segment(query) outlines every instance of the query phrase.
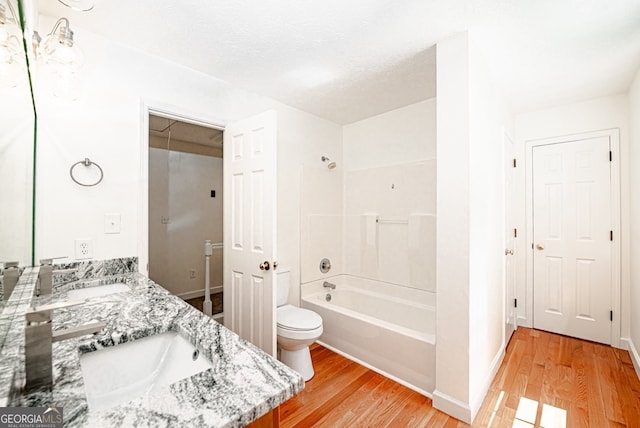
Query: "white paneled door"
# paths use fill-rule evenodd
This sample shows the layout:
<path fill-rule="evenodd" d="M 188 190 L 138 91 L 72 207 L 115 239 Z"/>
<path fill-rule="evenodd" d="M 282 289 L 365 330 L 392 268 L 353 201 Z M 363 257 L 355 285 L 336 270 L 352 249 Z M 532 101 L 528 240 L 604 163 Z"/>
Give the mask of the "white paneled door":
<path fill-rule="evenodd" d="M 276 155 L 277 125 L 275 112 L 270 111 L 229 125 L 224 130 L 224 318 L 225 326 L 271 355 L 276 356 L 276 277 L 273 266 L 276 255 Z"/>
<path fill-rule="evenodd" d="M 533 265 L 534 327 L 553 332 L 607 344 L 611 344 L 611 329 L 610 312 L 612 308 L 611 262 L 612 252 L 611 178 L 610 145 L 608 136 L 533 147 Z"/>

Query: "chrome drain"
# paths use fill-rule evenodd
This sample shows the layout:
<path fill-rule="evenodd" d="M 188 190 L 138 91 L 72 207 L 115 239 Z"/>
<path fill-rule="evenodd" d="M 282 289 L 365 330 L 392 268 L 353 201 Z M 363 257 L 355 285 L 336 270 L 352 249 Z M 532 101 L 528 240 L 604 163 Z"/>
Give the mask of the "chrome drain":
<path fill-rule="evenodd" d="M 327 302 L 331 301 L 332 297 L 330 293 L 327 293 L 325 297 L 325 299 Z"/>
<path fill-rule="evenodd" d="M 194 349 L 192 356 L 192 360 L 195 361 L 198 359 L 200 351 L 197 348 L 195 351 Z"/>

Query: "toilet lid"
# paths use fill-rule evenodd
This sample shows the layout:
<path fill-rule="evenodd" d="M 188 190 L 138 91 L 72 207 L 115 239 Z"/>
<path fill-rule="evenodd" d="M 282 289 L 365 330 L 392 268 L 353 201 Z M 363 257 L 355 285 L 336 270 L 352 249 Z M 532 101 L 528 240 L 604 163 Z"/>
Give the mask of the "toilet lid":
<path fill-rule="evenodd" d="M 300 308 L 290 305 L 286 305 L 277 309 L 277 325 L 279 327 L 291 330 L 312 330 L 322 326 L 322 318 L 316 313 L 310 310 Z"/>

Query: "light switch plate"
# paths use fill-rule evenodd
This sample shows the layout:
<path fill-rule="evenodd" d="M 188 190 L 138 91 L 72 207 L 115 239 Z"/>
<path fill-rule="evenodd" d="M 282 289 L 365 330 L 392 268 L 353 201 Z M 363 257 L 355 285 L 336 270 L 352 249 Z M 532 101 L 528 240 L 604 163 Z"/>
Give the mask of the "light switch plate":
<path fill-rule="evenodd" d="M 104 219 L 104 234 L 119 234 L 121 231 L 121 214 L 105 214 Z"/>

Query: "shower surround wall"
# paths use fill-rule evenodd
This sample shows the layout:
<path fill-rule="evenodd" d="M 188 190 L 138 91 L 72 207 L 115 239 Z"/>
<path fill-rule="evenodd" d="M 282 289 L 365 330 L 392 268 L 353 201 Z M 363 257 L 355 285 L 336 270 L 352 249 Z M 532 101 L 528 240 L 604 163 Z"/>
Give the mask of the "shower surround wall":
<path fill-rule="evenodd" d="M 343 154 L 345 166 L 344 183 L 344 226 L 345 232 L 344 247 L 345 273 L 431 292 L 435 292 L 436 170 L 436 99 L 432 98 L 345 126 L 343 132 Z"/>
<path fill-rule="evenodd" d="M 435 245 L 436 239 L 435 194 L 436 160 L 425 161 L 347 172 L 345 176 L 345 237 L 344 241 L 345 267 L 344 272 L 348 274 L 409 287 L 425 291 L 435 292 Z"/>
<path fill-rule="evenodd" d="M 432 394 L 435 382 L 435 327 L 433 321 L 435 312 L 436 220 L 435 99 L 430 99 L 343 127 L 343 158 L 335 170 L 329 171 L 321 163 L 304 165 L 302 171 L 301 218 L 301 271 L 302 293 L 301 305 L 318 311 L 323 317 L 324 332 L 319 342 L 345 355 L 428 396 Z M 361 304 L 366 296 L 370 297 L 364 314 L 334 305 L 345 295 L 357 296 L 352 300 Z M 399 327 L 390 321 L 392 302 L 405 304 L 411 311 L 403 309 L 396 311 L 401 317 L 411 312 L 407 325 Z M 337 285 L 335 302 L 325 302 L 322 284 L 325 278 Z M 332 261 L 332 270 L 326 273 L 320 273 L 319 263 L 324 256 Z M 401 360 L 392 350 L 401 348 L 405 351 Z"/>
<path fill-rule="evenodd" d="M 335 275 L 343 272 L 343 217 L 342 213 L 343 189 L 343 168 L 339 161 L 336 168 L 329 170 L 325 164 L 321 164 L 318 155 L 318 165 L 306 165 L 302 168 L 301 221 L 301 282 L 306 283 Z M 328 258 L 331 262 L 331 269 L 325 273 L 321 272 L 319 268 L 320 263 L 323 258 Z M 299 301 L 298 296 L 292 297 L 290 292 L 290 302 L 297 305 Z"/>
<path fill-rule="evenodd" d="M 342 158 L 333 153 L 317 153 L 317 162 L 303 165 L 301 175 L 301 284 L 339 274 L 349 274 L 429 291 L 435 291 L 435 188 L 436 100 L 433 98 L 344 126 Z M 330 170 L 319 160 L 323 154 L 337 161 L 337 168 Z M 320 273 L 319 264 L 324 257 L 331 259 L 332 269 L 326 273 Z M 291 302 L 298 304 L 299 299 L 296 295 Z M 401 220 L 398 224 L 385 220 Z"/>

